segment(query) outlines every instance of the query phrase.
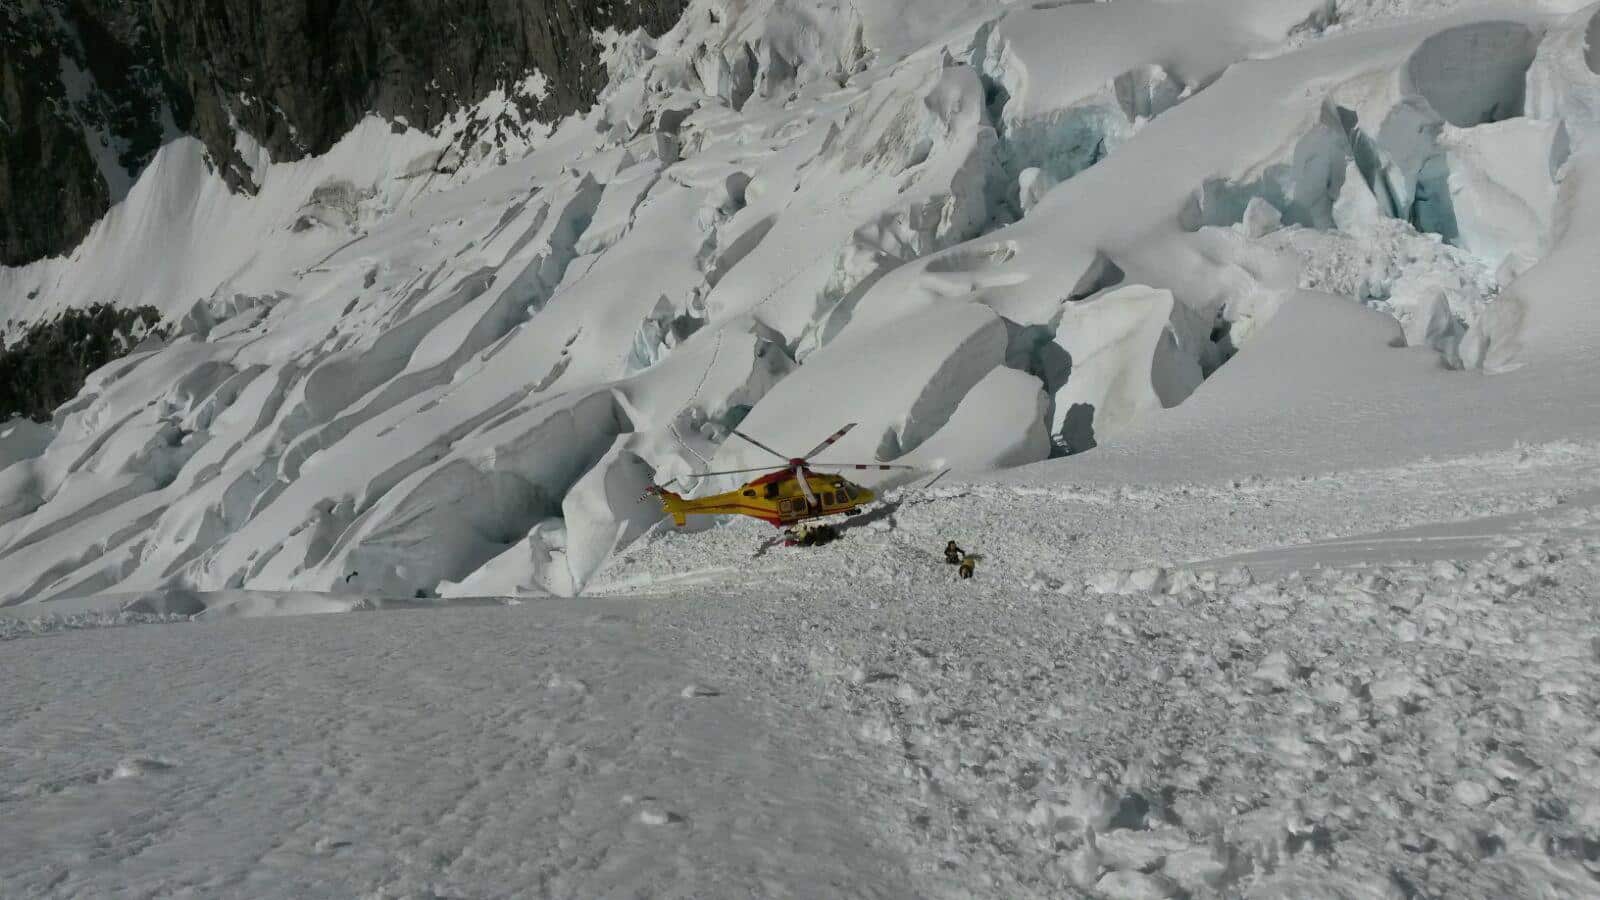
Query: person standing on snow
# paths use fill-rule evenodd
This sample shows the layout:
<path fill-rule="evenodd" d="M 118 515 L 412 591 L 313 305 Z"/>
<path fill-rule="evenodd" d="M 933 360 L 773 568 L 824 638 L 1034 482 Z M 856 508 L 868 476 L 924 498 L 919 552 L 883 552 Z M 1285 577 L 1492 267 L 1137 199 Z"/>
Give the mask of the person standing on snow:
<path fill-rule="evenodd" d="M 961 563 L 965 555 L 963 550 L 952 540 L 947 543 L 944 553 L 947 564 L 956 565 Z"/>

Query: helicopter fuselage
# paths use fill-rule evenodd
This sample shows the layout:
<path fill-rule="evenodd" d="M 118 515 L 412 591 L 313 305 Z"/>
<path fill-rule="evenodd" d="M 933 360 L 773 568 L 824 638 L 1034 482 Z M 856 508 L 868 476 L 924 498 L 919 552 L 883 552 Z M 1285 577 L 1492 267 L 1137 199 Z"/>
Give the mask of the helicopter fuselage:
<path fill-rule="evenodd" d="M 824 475 L 805 468 L 804 474 L 814 500 L 808 500 L 793 470 L 784 469 L 746 483 L 736 490 L 700 498 L 689 499 L 664 489 L 657 490 L 665 510 L 681 528 L 689 515 L 744 515 L 781 527 L 812 519 L 852 512 L 875 499 L 875 493 L 838 475 Z"/>

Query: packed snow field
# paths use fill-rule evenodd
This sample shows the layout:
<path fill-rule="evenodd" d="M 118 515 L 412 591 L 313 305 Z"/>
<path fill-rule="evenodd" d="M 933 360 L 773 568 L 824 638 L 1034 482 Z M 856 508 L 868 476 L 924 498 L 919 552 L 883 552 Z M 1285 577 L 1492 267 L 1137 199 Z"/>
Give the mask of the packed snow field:
<path fill-rule="evenodd" d="M 1600 4 L 1357 0 L 1114 0 L 1110 2 L 699 0 L 663 38 L 606 34 L 611 81 L 595 110 L 544 130 L 509 121 L 505 96 L 492 96 L 433 134 L 372 118 L 323 158 L 278 164 L 242 138 L 260 195 L 231 195 L 191 140 L 171 143 L 73 256 L 0 271 L 0 315 L 28 321 L 106 298 L 158 307 L 178 327 L 101 370 L 49 423 L 0 423 L 0 672 L 0 832 L 0 894 L 26 896 L 1591 896 L 1600 891 L 1600 389 Z M 640 491 L 675 479 L 691 495 L 733 485 L 695 473 L 769 463 L 731 428 L 793 453 L 854 422 L 828 460 L 913 465 L 830 545 L 801 551 L 748 520 L 670 527 Z M 940 552 L 950 538 L 980 557 L 975 579 L 958 582 Z"/>
<path fill-rule="evenodd" d="M 1023 487 L 982 482 L 911 488 L 819 550 L 773 546 L 770 527 L 733 523 L 688 535 L 654 531 L 599 574 L 596 596 L 405 610 L 347 597 L 369 613 L 243 620 L 202 613 L 167 624 L 109 629 L 117 610 L 0 622 L 3 647 L 11 682 L 29 686 L 0 700 L 2 882 L 21 895 L 398 896 L 1452 896 L 1592 896 L 1600 884 L 1600 616 L 1600 444 L 1561 444 L 1371 471 L 1136 488 Z M 973 581 L 957 581 L 939 553 L 951 537 L 983 557 Z M 216 612 L 251 598 L 213 595 Z"/>

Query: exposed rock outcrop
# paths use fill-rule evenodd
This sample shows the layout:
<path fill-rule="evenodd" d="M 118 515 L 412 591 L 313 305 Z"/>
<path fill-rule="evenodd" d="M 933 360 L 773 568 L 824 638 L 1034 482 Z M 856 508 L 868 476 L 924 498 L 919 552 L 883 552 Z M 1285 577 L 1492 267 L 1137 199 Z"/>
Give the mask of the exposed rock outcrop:
<path fill-rule="evenodd" d="M 426 130 L 497 89 L 505 89 L 526 118 L 548 121 L 590 105 L 606 78 L 594 35 L 609 28 L 660 33 L 677 21 L 686 0 L 642 0 L 613 4 L 572 3 L 561 0 L 21 0 L 0 7 L 0 264 L 18 264 L 71 249 L 120 196 L 166 137 L 185 132 L 200 138 L 232 187 L 249 192 L 255 185 L 249 163 L 237 152 L 237 135 L 244 132 L 278 161 L 324 152 L 368 112 Z M 529 89 L 529 77 L 538 72 L 539 90 Z"/>

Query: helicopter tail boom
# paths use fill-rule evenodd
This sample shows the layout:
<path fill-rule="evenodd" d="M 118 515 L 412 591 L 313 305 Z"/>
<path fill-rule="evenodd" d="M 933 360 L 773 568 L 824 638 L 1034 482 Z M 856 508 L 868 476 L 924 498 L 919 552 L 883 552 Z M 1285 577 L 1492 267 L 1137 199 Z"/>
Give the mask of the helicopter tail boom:
<path fill-rule="evenodd" d="M 687 504 L 682 496 L 670 491 L 661 491 L 661 499 L 664 511 L 673 517 L 674 523 L 678 528 L 686 525 Z"/>
<path fill-rule="evenodd" d="M 681 527 L 686 526 L 689 503 L 681 495 L 660 486 L 652 486 L 646 490 L 640 499 L 643 500 L 651 496 L 657 497 L 660 501 L 664 512 L 672 517 L 676 526 Z"/>

